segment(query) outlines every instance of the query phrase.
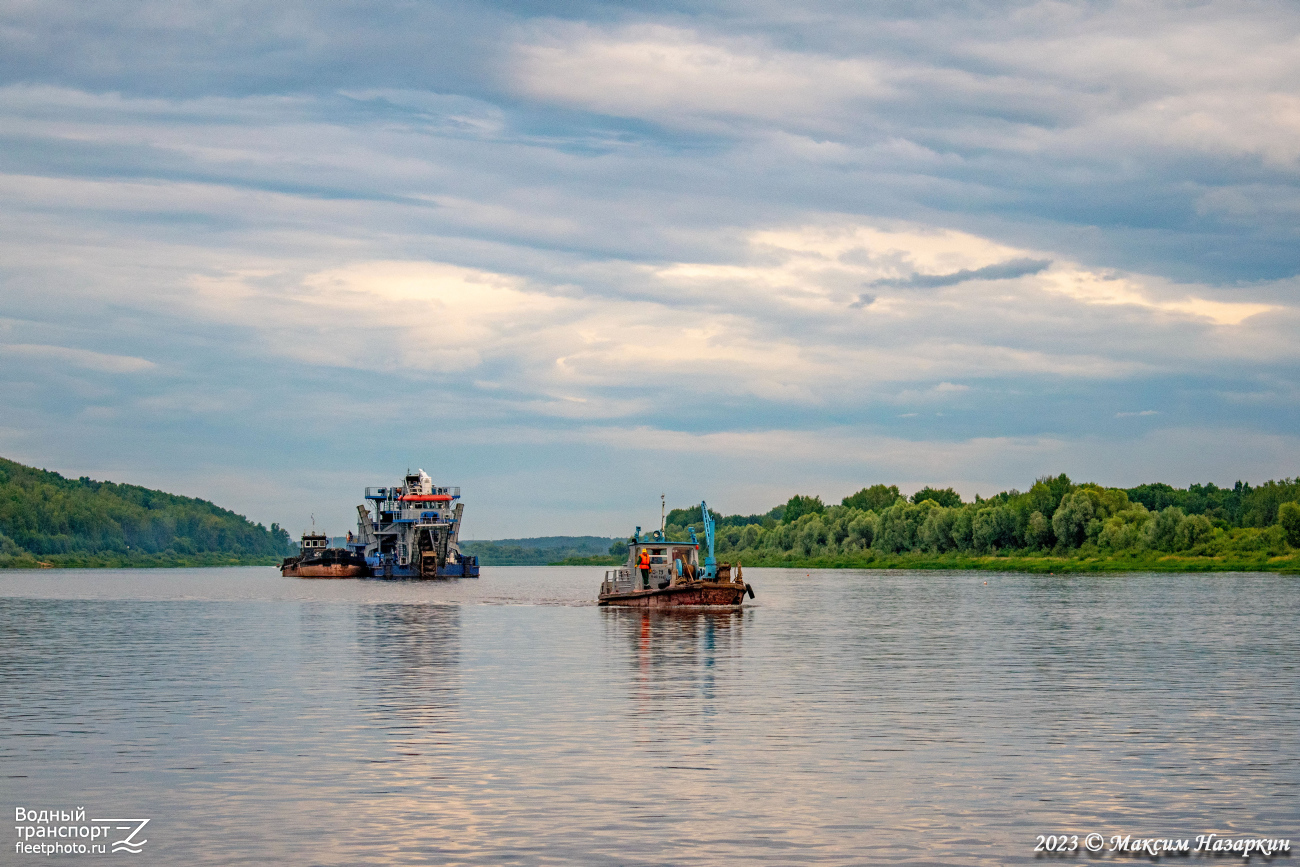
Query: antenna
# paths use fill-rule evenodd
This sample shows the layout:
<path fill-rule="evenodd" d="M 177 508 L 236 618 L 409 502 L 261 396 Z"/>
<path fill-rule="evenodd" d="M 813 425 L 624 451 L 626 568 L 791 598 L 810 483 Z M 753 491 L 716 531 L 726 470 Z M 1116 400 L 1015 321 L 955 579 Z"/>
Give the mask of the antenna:
<path fill-rule="evenodd" d="M 311 516 L 312 531 L 314 532 L 315 531 L 315 527 L 314 512 Z"/>
<path fill-rule="evenodd" d="M 665 494 L 661 493 L 661 535 L 666 534 L 666 515 Z"/>

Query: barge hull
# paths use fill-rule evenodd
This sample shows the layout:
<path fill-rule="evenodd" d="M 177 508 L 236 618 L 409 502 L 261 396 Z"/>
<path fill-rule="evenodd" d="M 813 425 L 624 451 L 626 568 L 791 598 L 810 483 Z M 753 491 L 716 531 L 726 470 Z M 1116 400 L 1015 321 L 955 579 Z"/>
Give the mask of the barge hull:
<path fill-rule="evenodd" d="M 282 577 L 313 578 L 334 579 L 367 577 L 370 569 L 352 564 L 340 564 L 298 566 L 294 565 L 282 567 Z"/>
<path fill-rule="evenodd" d="M 598 605 L 648 608 L 703 607 L 735 607 L 740 606 L 746 594 L 753 595 L 747 584 L 699 582 L 660 589 L 640 590 L 632 592 L 601 594 L 598 600 Z"/>

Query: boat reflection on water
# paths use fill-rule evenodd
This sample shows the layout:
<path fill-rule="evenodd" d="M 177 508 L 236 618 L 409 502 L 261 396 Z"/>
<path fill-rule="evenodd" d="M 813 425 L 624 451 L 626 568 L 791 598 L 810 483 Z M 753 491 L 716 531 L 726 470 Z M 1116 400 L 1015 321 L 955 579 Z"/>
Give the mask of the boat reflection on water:
<path fill-rule="evenodd" d="M 356 612 L 356 636 L 361 675 L 358 687 L 368 711 L 388 729 L 412 734 L 412 729 L 444 727 L 447 715 L 456 703 L 461 644 L 461 612 L 459 606 L 431 604 L 377 604 L 357 607 Z"/>
<path fill-rule="evenodd" d="M 718 715 L 717 700 L 742 676 L 744 627 L 753 612 L 741 609 L 628 609 L 611 607 L 602 609 L 611 650 L 626 659 L 634 714 L 655 714 L 671 725 L 675 719 L 690 719 L 698 734 L 708 734 L 708 723 Z"/>

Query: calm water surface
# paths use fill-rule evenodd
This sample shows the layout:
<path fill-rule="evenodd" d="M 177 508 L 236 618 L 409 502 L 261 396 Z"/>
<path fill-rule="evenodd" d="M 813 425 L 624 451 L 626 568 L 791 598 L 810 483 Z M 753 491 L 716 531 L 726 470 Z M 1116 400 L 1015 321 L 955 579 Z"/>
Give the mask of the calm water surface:
<path fill-rule="evenodd" d="M 1075 577 L 756 569 L 746 572 L 759 597 L 742 611 L 656 615 L 593 606 L 601 569 L 505 567 L 457 584 L 283 580 L 274 568 L 0 573 L 0 809 L 64 807 L 151 817 L 139 864 L 1002 864 L 1032 861 L 1036 835 L 1056 832 L 1180 836 L 1204 833 L 1300 838 L 1300 579 L 1283 576 L 1226 574 Z M 41 856 L 17 856 L 9 839 L 4 863 L 37 863 Z"/>

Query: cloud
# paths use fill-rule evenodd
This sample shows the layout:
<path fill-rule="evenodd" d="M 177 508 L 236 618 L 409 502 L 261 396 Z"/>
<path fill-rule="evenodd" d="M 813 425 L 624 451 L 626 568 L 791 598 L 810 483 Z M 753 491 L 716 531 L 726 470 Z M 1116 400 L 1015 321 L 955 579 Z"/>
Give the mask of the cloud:
<path fill-rule="evenodd" d="M 973 280 L 1006 280 L 1040 273 L 1051 266 L 1051 260 L 1039 260 L 1024 258 L 973 269 L 965 269 L 947 274 L 936 275 L 924 274 L 914 274 L 906 278 L 888 278 L 874 281 L 870 285 L 874 287 L 915 288 L 937 288 L 949 286 Z"/>
<path fill-rule="evenodd" d="M 184 313 L 259 332 L 258 352 L 316 366 L 423 378 L 457 394 L 437 401 L 536 419 L 645 418 L 665 413 L 680 423 L 717 423 L 711 403 L 739 401 L 751 412 L 869 413 L 872 406 L 966 396 L 977 382 L 1001 390 L 1003 381 L 1025 377 L 1122 382 L 1255 362 L 1261 352 L 1278 359 L 1294 356 L 1294 348 L 1212 335 L 1211 327 L 1231 328 L 1282 307 L 1251 302 L 1213 302 L 1144 275 L 1099 273 L 1065 260 L 1050 260 L 970 233 L 902 223 L 871 225 L 829 215 L 822 223 L 751 231 L 726 261 L 669 263 L 653 267 L 618 260 L 572 270 L 554 261 L 548 279 L 428 261 L 356 261 L 325 270 L 250 271 L 192 277 L 190 295 L 168 301 Z M 868 310 L 853 301 L 864 282 L 882 289 Z M 915 280 L 927 271 L 940 271 L 941 280 Z M 1123 307 L 1118 319 L 1106 309 Z"/>
<path fill-rule="evenodd" d="M 1163 300 L 1150 297 L 1149 291 L 1132 280 L 1101 273 L 1076 271 L 1072 273 L 1054 274 L 1044 285 L 1047 290 L 1061 293 L 1086 304 L 1105 305 L 1125 305 L 1206 319 L 1217 325 L 1228 326 L 1239 325 L 1248 318 L 1279 309 L 1277 305 L 1264 303 L 1219 301 L 1191 295 L 1176 299 Z"/>
<path fill-rule="evenodd" d="M 781 125 L 825 126 L 828 111 L 836 113 L 856 100 L 889 96 L 882 64 L 868 58 L 839 58 L 778 50 L 759 38 L 708 38 L 691 29 L 649 24 L 603 29 L 582 23 L 551 22 L 531 29 L 530 38 L 515 45 L 511 71 L 514 87 L 525 96 L 575 105 L 607 114 L 649 118 L 670 126 L 693 126 L 707 118 L 735 120 L 742 118 Z"/>
<path fill-rule="evenodd" d="M 0 344 L 0 354 L 53 363 L 63 366 L 107 373 L 126 374 L 139 373 L 155 369 L 157 365 L 152 361 L 136 357 L 101 353 L 82 349 L 52 345 L 30 344 Z"/>

